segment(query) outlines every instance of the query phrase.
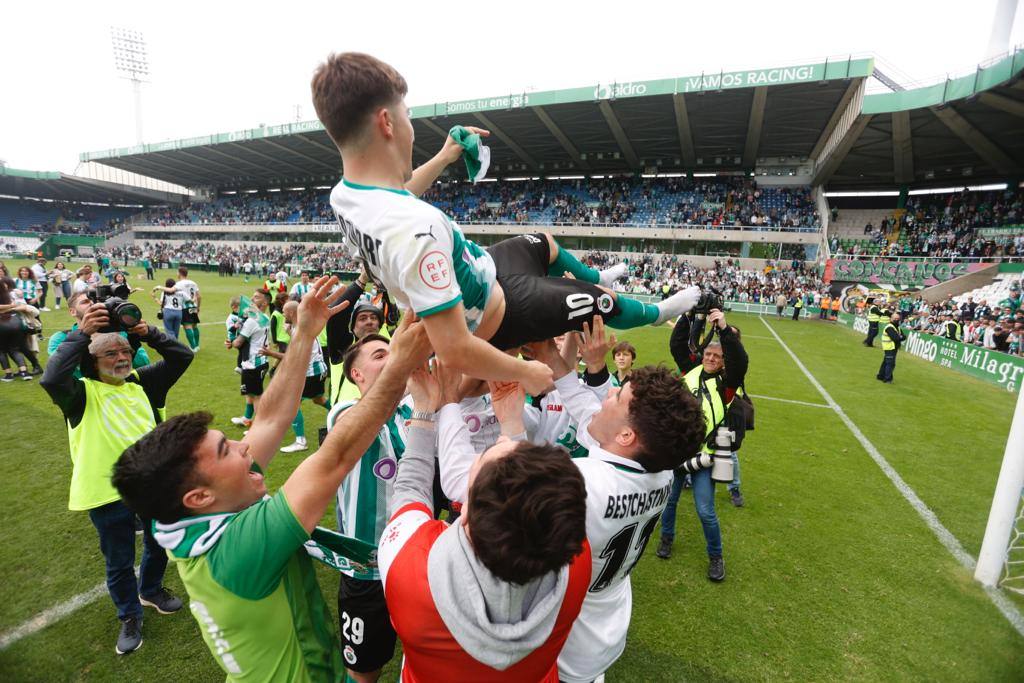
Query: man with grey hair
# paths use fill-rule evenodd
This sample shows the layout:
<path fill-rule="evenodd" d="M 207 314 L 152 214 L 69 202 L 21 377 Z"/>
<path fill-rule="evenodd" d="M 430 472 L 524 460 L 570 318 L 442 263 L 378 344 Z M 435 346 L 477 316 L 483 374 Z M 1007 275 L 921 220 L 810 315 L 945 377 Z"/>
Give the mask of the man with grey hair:
<path fill-rule="evenodd" d="M 51 356 L 40 383 L 61 410 L 68 426 L 72 470 L 69 500 L 70 510 L 87 511 L 97 531 L 106 566 L 107 586 L 121 622 L 116 651 L 120 655 L 137 649 L 142 643 L 142 605 L 153 607 L 163 615 L 179 610 L 183 604 L 161 585 L 168 557 L 152 537 L 148 520 L 144 520 L 144 547 L 138 583 L 133 570 L 135 555 L 135 518 L 111 483 L 111 469 L 123 451 L 165 419 L 167 394 L 191 363 L 194 355 L 189 348 L 142 321 L 128 332 L 162 355 L 163 360 L 137 369 L 132 369 L 133 349 L 128 339 L 115 332 L 107 332 L 110 322 L 105 305 L 95 302 L 84 311 L 77 329 L 72 329 Z M 75 377 L 80 364 L 81 376 Z"/>

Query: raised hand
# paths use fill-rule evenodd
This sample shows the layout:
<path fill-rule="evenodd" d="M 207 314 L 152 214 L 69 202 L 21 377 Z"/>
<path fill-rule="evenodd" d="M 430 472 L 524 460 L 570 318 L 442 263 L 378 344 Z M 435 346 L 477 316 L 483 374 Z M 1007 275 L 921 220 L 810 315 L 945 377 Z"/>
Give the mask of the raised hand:
<path fill-rule="evenodd" d="M 343 302 L 339 305 L 334 305 L 344 293 L 340 288 L 332 295 L 332 287 L 338 283 L 338 278 L 334 276 L 322 276 L 313 284 L 308 292 L 301 299 L 297 312 L 296 331 L 304 331 L 315 337 L 322 331 L 330 317 L 348 308 L 349 302 Z"/>
<path fill-rule="evenodd" d="M 580 346 L 582 357 L 587 366 L 589 372 L 594 373 L 606 367 L 605 360 L 607 354 L 616 344 L 615 334 L 606 335 L 605 328 L 602 317 L 597 315 L 592 318 L 593 329 L 585 322 L 583 323 L 582 342 Z"/>

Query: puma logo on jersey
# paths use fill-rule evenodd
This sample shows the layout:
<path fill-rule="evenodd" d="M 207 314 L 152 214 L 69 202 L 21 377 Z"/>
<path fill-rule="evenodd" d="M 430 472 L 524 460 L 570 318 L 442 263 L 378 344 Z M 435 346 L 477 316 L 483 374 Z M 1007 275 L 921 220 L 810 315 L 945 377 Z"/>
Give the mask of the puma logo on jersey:
<path fill-rule="evenodd" d="M 434 225 L 430 225 L 428 232 L 415 233 L 413 238 L 417 238 L 429 236 L 436 241 L 436 237 L 432 234 L 433 226 Z"/>

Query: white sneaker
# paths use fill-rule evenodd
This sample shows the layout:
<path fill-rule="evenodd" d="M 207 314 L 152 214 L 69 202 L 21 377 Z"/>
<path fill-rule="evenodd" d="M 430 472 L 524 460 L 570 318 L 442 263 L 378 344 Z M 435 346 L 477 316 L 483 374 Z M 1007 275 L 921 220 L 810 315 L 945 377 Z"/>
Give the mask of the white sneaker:
<path fill-rule="evenodd" d="M 660 312 L 656 325 L 664 323 L 665 321 L 687 313 L 694 308 L 700 299 L 701 291 L 700 287 L 696 286 L 691 286 L 684 289 L 656 304 Z"/>
<path fill-rule="evenodd" d="M 55 308 L 57 309 L 55 310 L 60 310 L 61 308 L 60 304 L 57 304 Z"/>
<path fill-rule="evenodd" d="M 308 449 L 307 443 L 305 438 L 297 438 L 293 444 L 281 448 L 280 451 L 285 453 L 289 453 L 303 451 Z"/>
<path fill-rule="evenodd" d="M 238 374 L 242 374 L 242 369 L 238 366 L 237 365 L 234 369 L 234 371 Z"/>
<path fill-rule="evenodd" d="M 231 423 L 240 426 L 248 426 L 251 424 L 251 420 L 247 419 L 244 417 L 238 416 L 240 417 L 233 417 L 230 419 Z"/>
<path fill-rule="evenodd" d="M 614 282 L 628 273 L 628 266 L 624 263 L 620 263 L 599 272 L 599 285 L 606 287 L 611 288 Z"/>
<path fill-rule="evenodd" d="M 42 307 L 40 310 L 40 311 L 45 312 L 50 312 L 51 310 L 50 308 L 46 307 Z"/>
<path fill-rule="evenodd" d="M 196 353 L 200 351 L 200 347 L 198 346 L 193 349 L 192 348 L 193 353 Z"/>

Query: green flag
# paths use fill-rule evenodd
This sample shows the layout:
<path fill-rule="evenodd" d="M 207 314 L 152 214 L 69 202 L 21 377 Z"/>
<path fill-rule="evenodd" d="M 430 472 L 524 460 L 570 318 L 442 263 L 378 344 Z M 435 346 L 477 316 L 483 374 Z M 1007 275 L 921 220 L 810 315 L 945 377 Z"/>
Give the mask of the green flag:
<path fill-rule="evenodd" d="M 490 162 L 490 148 L 483 144 L 479 134 L 472 133 L 463 126 L 456 125 L 450 129 L 449 135 L 463 147 L 463 159 L 466 165 L 469 180 L 475 183 L 483 179 L 486 175 Z"/>
<path fill-rule="evenodd" d="M 239 316 L 244 319 L 252 317 L 257 319 L 258 324 L 262 327 L 267 327 L 270 323 L 269 317 L 263 313 L 254 305 L 249 297 L 243 295 L 240 297 Z"/>

